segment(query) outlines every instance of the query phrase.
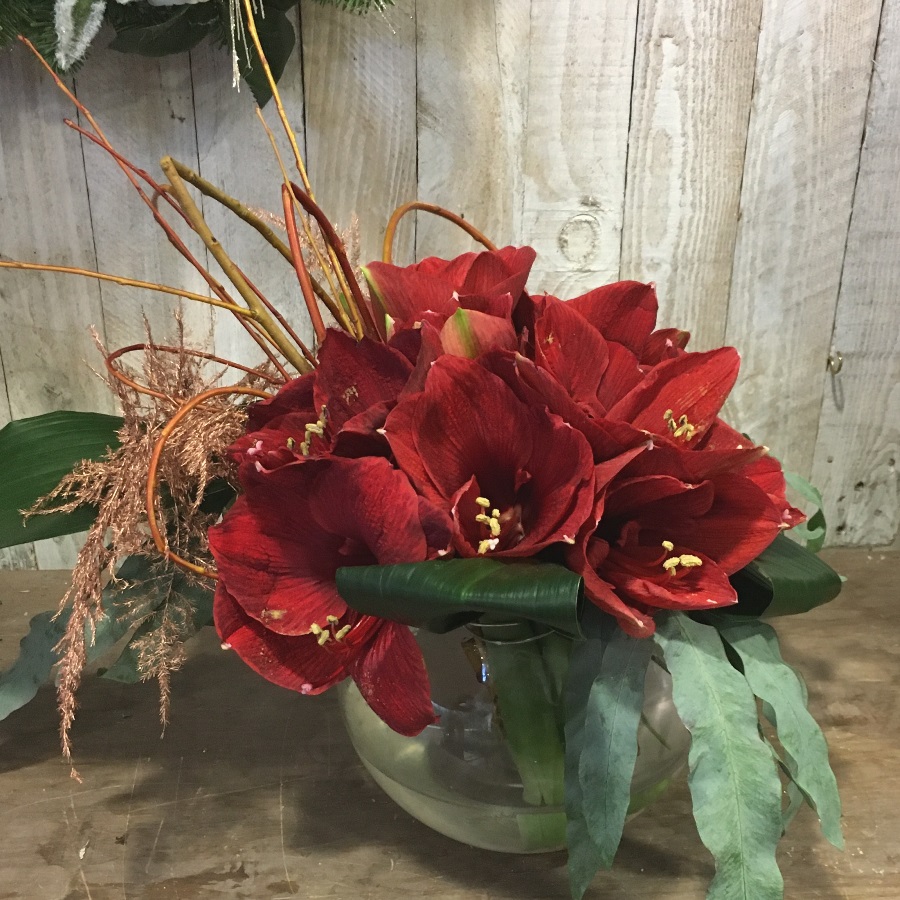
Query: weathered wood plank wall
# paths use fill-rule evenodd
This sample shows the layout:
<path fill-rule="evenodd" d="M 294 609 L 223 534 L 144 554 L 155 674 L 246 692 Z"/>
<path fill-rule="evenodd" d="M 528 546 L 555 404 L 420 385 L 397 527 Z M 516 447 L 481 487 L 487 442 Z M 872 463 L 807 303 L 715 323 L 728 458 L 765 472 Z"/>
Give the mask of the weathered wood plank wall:
<path fill-rule="evenodd" d="M 357 18 L 304 2 L 297 14 L 302 46 L 284 75 L 282 90 L 321 203 L 341 224 L 360 217 L 362 257 L 378 256 L 385 219 L 396 204 L 416 196 L 455 208 L 500 242 L 529 242 L 540 252 L 531 287 L 567 296 L 621 276 L 654 280 L 660 292 L 663 322 L 691 329 L 697 349 L 728 342 L 741 348 L 745 366 L 728 413 L 737 426 L 764 439 L 789 466 L 816 479 L 827 492 L 833 543 L 886 545 L 897 540 L 900 517 L 897 458 L 900 453 L 900 220 L 900 0 L 536 0 L 401 0 L 383 13 Z M 116 167 L 60 124 L 72 111 L 21 48 L 0 55 L 0 257 L 63 262 L 201 289 L 201 281 L 166 244 L 139 203 L 129 198 Z M 228 56 L 204 47 L 187 56 L 147 61 L 100 51 L 72 82 L 121 150 L 148 167 L 168 151 L 257 208 L 280 210 L 278 171 L 247 94 L 231 90 Z M 23 273 L 0 274 L 0 422 L 57 408 L 111 409 L 111 401 L 88 367 L 96 364 L 88 324 L 112 345 L 142 340 L 142 310 L 158 335 L 171 329 L 171 306 L 120 287 Z M 302 313 L 293 279 L 269 248 L 210 202 L 202 207 L 219 239 L 295 319 Z M 467 239 L 439 220 L 421 214 L 402 226 L 396 253 L 401 260 L 468 249 Z M 195 306 L 185 313 L 190 334 L 224 354 L 251 361 L 254 349 L 232 320 Z M 0 553 L 0 566 L 58 566 L 70 561 L 75 541 L 68 539 Z M 840 375 L 825 369 L 831 351 L 845 358 Z"/>

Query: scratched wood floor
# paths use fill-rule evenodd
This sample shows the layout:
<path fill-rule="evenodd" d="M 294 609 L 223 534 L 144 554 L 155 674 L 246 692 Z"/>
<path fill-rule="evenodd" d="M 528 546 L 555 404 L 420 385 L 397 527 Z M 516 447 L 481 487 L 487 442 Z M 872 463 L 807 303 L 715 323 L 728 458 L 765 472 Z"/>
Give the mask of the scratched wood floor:
<path fill-rule="evenodd" d="M 34 702 L 0 724 L 0 900 L 203 900 L 213 898 L 369 900 L 430 897 L 451 900 L 566 900 L 565 855 L 505 856 L 465 847 L 422 827 L 383 796 L 358 763 L 339 722 L 333 697 L 301 698 L 265 683 L 220 648 L 209 633 L 174 680 L 173 721 L 161 739 L 153 685 L 126 687 L 89 677 L 83 688 L 74 741 L 82 783 L 72 781 L 58 754 L 53 690 L 45 687 Z M 787 657 L 808 676 L 812 708 L 827 734 L 844 801 L 846 853 L 834 851 L 817 835 L 815 819 L 804 809 L 779 853 L 789 900 L 896 900 L 900 895 L 900 654 L 896 639 L 896 555 L 834 549 L 827 557 L 849 579 L 843 596 L 831 606 L 779 625 Z M 628 825 L 615 871 L 597 877 L 588 900 L 701 900 L 712 866 L 694 832 L 684 781 Z M 10 662 L 30 616 L 53 605 L 65 580 L 65 572 L 0 572 L 0 666 Z"/>

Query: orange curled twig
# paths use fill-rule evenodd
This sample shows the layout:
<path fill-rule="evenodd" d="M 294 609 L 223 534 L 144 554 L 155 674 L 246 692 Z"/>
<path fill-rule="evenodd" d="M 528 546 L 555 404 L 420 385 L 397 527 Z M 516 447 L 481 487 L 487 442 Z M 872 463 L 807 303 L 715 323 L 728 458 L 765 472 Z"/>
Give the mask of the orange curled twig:
<path fill-rule="evenodd" d="M 148 476 L 146 494 L 147 517 L 151 535 L 158 550 L 169 561 L 190 572 L 214 580 L 218 579 L 217 573 L 213 570 L 192 563 L 170 550 L 156 520 L 156 502 L 157 474 L 162 452 L 166 442 L 174 430 L 185 416 L 196 407 L 212 397 L 233 394 L 243 394 L 265 399 L 271 398 L 271 394 L 255 388 L 244 386 L 223 386 L 213 388 L 196 395 L 182 405 L 161 431 L 153 450 L 148 468 Z"/>
<path fill-rule="evenodd" d="M 488 250 L 493 251 L 497 249 L 496 245 L 486 237 L 483 233 L 457 214 L 452 212 L 441 206 L 421 201 L 412 201 L 398 207 L 392 214 L 386 227 L 383 245 L 382 261 L 389 264 L 393 263 L 393 248 L 396 230 L 403 217 L 411 211 L 418 210 L 428 212 L 453 222 L 475 240 L 480 243 Z"/>
<path fill-rule="evenodd" d="M 178 355 L 182 354 L 204 359 L 257 376 L 273 385 L 280 386 L 282 382 L 270 375 L 256 368 L 250 367 L 207 352 L 180 347 L 147 343 L 136 343 L 118 349 L 108 354 L 105 358 L 106 369 L 112 377 L 137 392 L 176 404 L 178 401 L 171 397 L 139 383 L 128 376 L 113 364 L 125 354 L 142 350 L 150 350 Z"/>

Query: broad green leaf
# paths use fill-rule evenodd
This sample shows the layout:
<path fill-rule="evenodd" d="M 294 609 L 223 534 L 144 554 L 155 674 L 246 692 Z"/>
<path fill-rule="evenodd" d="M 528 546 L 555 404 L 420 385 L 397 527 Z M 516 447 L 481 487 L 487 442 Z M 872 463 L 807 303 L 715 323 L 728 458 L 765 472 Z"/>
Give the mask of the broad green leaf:
<path fill-rule="evenodd" d="M 133 684 L 146 678 L 140 671 L 139 657 L 140 640 L 163 625 L 166 618 L 178 628 L 178 638 L 185 642 L 205 626 L 213 623 L 213 591 L 192 581 L 182 570 L 170 570 L 147 584 L 148 597 L 155 611 L 134 632 L 117 660 L 101 674 L 103 678 Z M 189 603 L 190 614 L 186 616 L 181 615 L 185 602 Z"/>
<path fill-rule="evenodd" d="M 716 873 L 707 895 L 710 900 L 783 900 L 783 882 L 775 858 L 775 849 L 782 833 L 781 784 L 774 761 L 759 733 L 756 700 L 743 675 L 730 664 L 716 628 L 696 622 L 682 613 L 667 613 L 657 619 L 657 638 L 673 680 L 673 697 L 679 714 L 692 736 L 689 758 L 689 782 L 695 819 L 701 839 L 715 859 Z"/>
<path fill-rule="evenodd" d="M 654 647 L 652 641 L 632 638 L 617 628 L 606 647 L 591 689 L 585 713 L 583 746 L 579 766 L 582 795 L 582 810 L 593 842 L 599 851 L 603 868 L 610 868 L 621 838 L 630 801 L 630 789 L 637 756 L 637 735 L 641 717 L 646 673 Z"/>
<path fill-rule="evenodd" d="M 147 7 L 142 4 L 116 4 L 110 7 L 108 17 L 116 32 L 116 36 L 110 43 L 110 48 L 123 53 L 136 54 L 151 57 L 158 57 L 190 50 L 209 34 L 219 15 L 214 4 L 204 2 L 190 5 Z"/>
<path fill-rule="evenodd" d="M 809 798 L 819 817 L 823 834 L 835 846 L 843 850 L 843 838 L 840 825 L 841 807 L 836 780 L 829 764 L 827 745 L 823 733 L 807 709 L 803 687 L 796 674 L 782 659 L 774 630 L 763 622 L 754 622 L 721 629 L 722 636 L 741 658 L 746 679 L 755 695 L 767 704 L 773 716 L 770 720 L 776 726 L 779 739 L 787 755 L 786 763 L 792 778 L 805 796 Z"/>
<path fill-rule="evenodd" d="M 822 549 L 826 536 L 827 529 L 824 511 L 824 502 L 820 491 L 808 481 L 798 474 L 785 471 L 784 476 L 788 485 L 801 496 L 813 505 L 815 510 L 808 518 L 806 522 L 794 527 L 789 533 L 790 537 L 803 540 L 809 552 L 817 553 Z"/>
<path fill-rule="evenodd" d="M 784 534 L 779 534 L 770 546 L 752 562 L 729 578 L 739 595 L 738 605 L 729 608 L 729 614 L 772 617 L 806 612 L 835 598 L 841 590 L 840 576 L 813 553 L 787 538 Z"/>
<path fill-rule="evenodd" d="M 83 459 L 98 459 L 105 455 L 108 448 L 119 447 L 117 431 L 121 424 L 121 418 L 93 413 L 63 411 L 10 422 L 0 432 L 0 459 L 3 463 L 0 479 L 0 548 L 37 540 L 83 531 L 93 523 L 97 511 L 92 507 L 82 507 L 69 514 L 36 515 L 24 523 L 20 510 L 30 509 L 38 499 L 47 494 Z"/>
<path fill-rule="evenodd" d="M 56 58 L 60 68 L 67 69 L 80 60 L 101 27 L 107 0 L 56 0 L 54 8 L 55 26 L 57 38 Z"/>
<path fill-rule="evenodd" d="M 584 630 L 590 637 L 574 644 L 565 691 L 565 805 L 567 821 L 568 868 L 571 893 L 574 900 L 580 900 L 599 869 L 606 864 L 603 849 L 596 844 L 589 830 L 585 816 L 583 790 L 580 775 L 580 762 L 585 745 L 585 723 L 592 687 L 602 665 L 604 653 L 618 630 L 615 620 L 588 604 L 584 614 Z"/>
<path fill-rule="evenodd" d="M 41 686 L 50 676 L 58 658 L 55 648 L 65 631 L 71 611 L 67 608 L 54 618 L 55 613 L 50 611 L 39 614 L 31 620 L 29 633 L 20 642 L 20 655 L 12 667 L 0 676 L 0 720 L 31 700 Z M 109 587 L 103 593 L 103 613 L 93 627 L 89 624 L 85 633 L 87 661 L 92 662 L 112 647 L 139 621 L 148 613 L 148 603 L 143 601 L 147 581 L 151 576 L 147 560 L 139 557 L 129 557 L 118 570 L 118 577 L 131 583 L 124 589 Z"/>
<path fill-rule="evenodd" d="M 483 558 L 438 560 L 396 565 L 344 567 L 336 570 L 337 589 L 347 604 L 361 613 L 382 617 L 444 633 L 471 621 L 485 613 L 513 620 L 526 619 L 544 624 L 567 636 L 581 637 L 580 616 L 583 603 L 582 578 L 562 565 L 524 561 L 505 562 Z"/>

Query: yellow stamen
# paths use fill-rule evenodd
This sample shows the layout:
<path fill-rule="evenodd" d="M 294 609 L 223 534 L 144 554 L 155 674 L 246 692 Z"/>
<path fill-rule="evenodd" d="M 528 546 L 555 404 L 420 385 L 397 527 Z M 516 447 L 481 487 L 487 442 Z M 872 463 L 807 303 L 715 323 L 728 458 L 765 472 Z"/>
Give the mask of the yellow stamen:
<path fill-rule="evenodd" d="M 491 513 L 491 517 L 499 520 L 500 514 L 500 513 L 499 509 L 494 508 L 496 509 L 492 509 Z"/>
<path fill-rule="evenodd" d="M 674 548 L 674 544 L 670 541 L 664 540 L 661 545 L 666 550 L 671 552 Z"/>
<path fill-rule="evenodd" d="M 493 538 L 497 538 L 501 533 L 501 527 L 498 519 L 494 518 L 491 518 L 488 523 L 490 528 L 491 534 Z"/>
<path fill-rule="evenodd" d="M 310 632 L 314 635 L 320 635 L 322 632 L 322 628 L 316 623 L 312 623 L 309 628 Z"/>
<path fill-rule="evenodd" d="M 331 637 L 329 629 L 323 629 L 318 637 L 317 641 L 320 646 L 324 646 Z"/>
<path fill-rule="evenodd" d="M 339 641 L 343 639 L 351 629 L 353 627 L 350 625 L 345 625 L 334 634 L 335 641 Z"/>
<path fill-rule="evenodd" d="M 687 415 L 680 416 L 676 422 L 672 409 L 667 409 L 664 414 L 663 418 L 668 428 L 672 433 L 673 437 L 678 438 L 683 438 L 688 442 L 697 434 L 697 428 L 689 422 Z"/>
<path fill-rule="evenodd" d="M 487 525 L 491 522 L 491 519 L 484 513 L 476 515 L 475 520 L 477 522 Z"/>
<path fill-rule="evenodd" d="M 489 499 L 484 497 L 477 497 L 475 500 L 476 504 L 486 509 L 491 506 Z"/>
<path fill-rule="evenodd" d="M 294 438 L 290 437 L 288 437 L 286 443 L 286 445 L 289 450 L 293 450 L 294 446 L 295 446 L 295 442 Z"/>
<path fill-rule="evenodd" d="M 329 615 L 326 617 L 326 621 L 331 624 L 336 624 L 339 622 L 339 618 L 333 615 Z"/>
<path fill-rule="evenodd" d="M 486 554 L 488 550 L 494 550 L 498 543 L 498 539 L 494 538 L 479 541 L 478 554 L 482 555 Z"/>
<path fill-rule="evenodd" d="M 671 557 L 663 562 L 663 568 L 668 571 L 673 575 L 675 574 L 675 568 L 679 565 L 680 561 L 679 557 Z"/>
<path fill-rule="evenodd" d="M 703 565 L 702 560 L 696 556 L 688 554 L 684 554 L 679 557 L 680 564 L 685 567 L 698 567 Z"/>

